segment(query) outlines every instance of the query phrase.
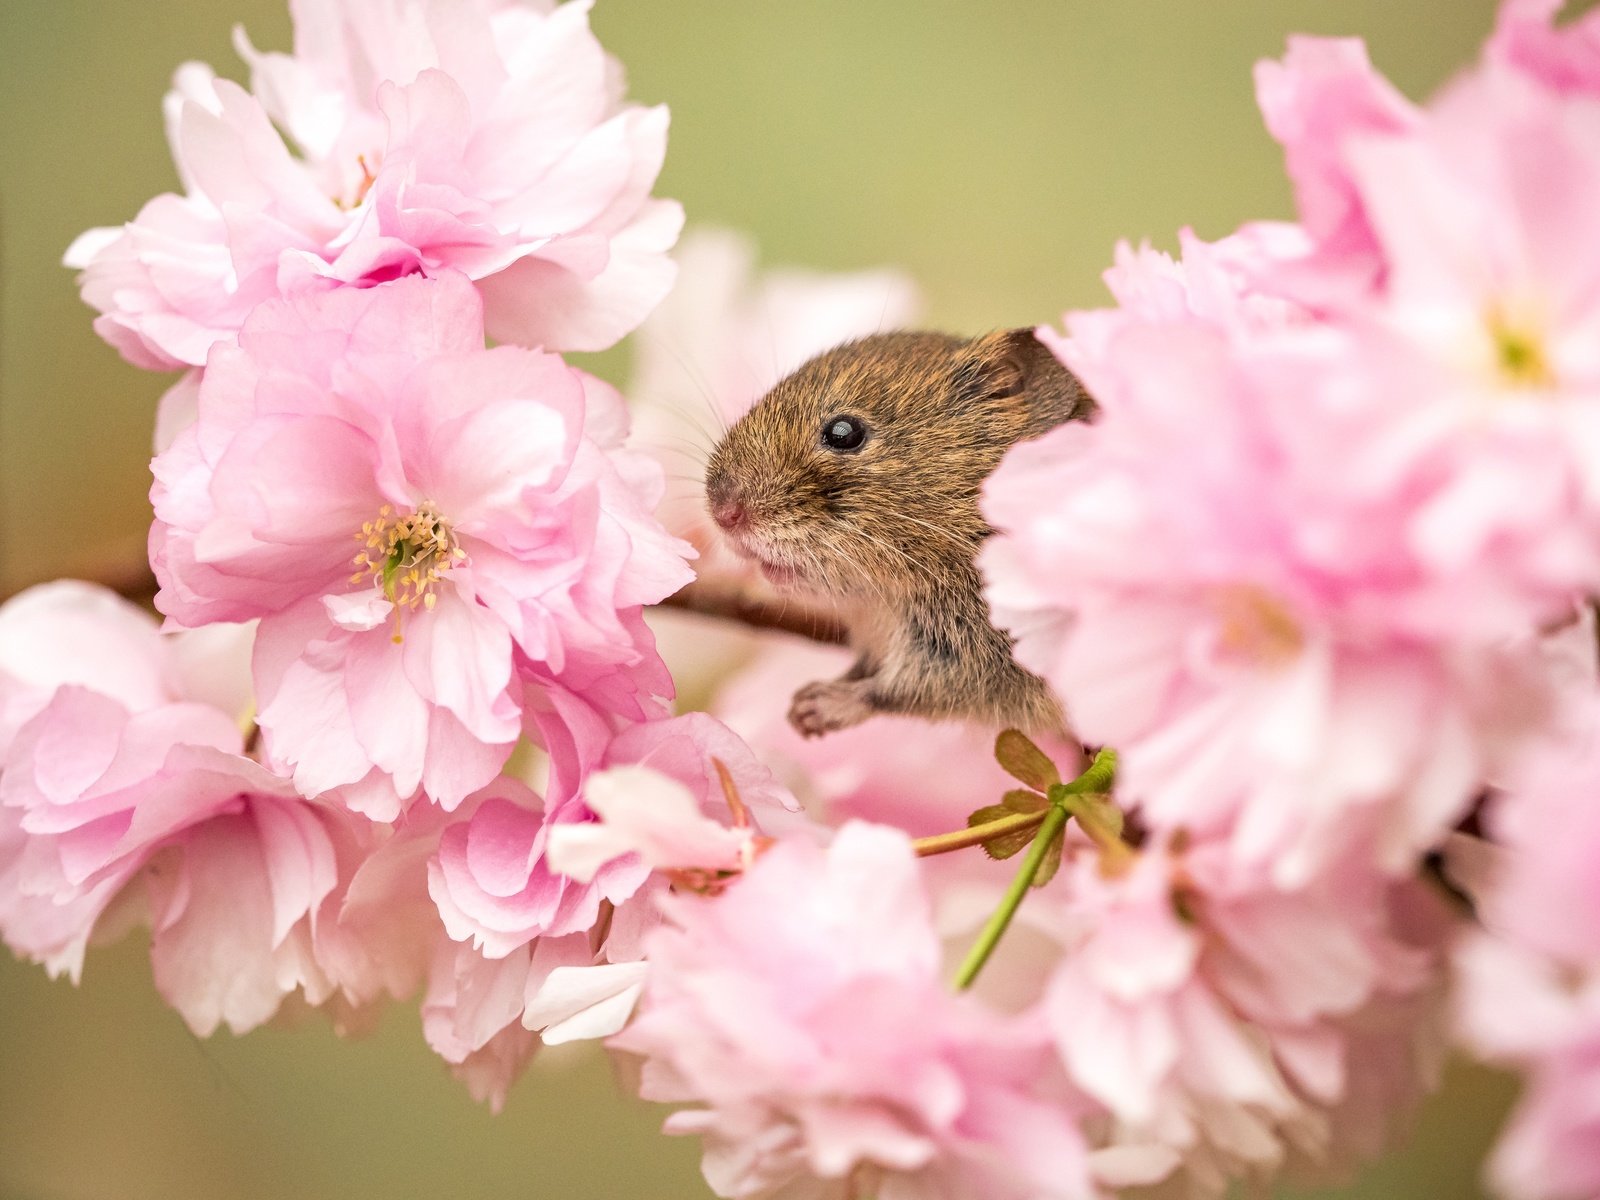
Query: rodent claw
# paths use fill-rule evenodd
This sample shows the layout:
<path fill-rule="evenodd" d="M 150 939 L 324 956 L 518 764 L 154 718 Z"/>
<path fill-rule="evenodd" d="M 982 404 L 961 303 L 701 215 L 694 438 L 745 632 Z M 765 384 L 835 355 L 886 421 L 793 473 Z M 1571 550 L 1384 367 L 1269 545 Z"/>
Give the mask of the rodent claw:
<path fill-rule="evenodd" d="M 799 689 L 794 695 L 788 715 L 791 724 L 804 738 L 818 737 L 828 732 L 856 725 L 873 715 L 875 710 L 868 699 L 864 680 L 835 680 L 814 682 Z"/>

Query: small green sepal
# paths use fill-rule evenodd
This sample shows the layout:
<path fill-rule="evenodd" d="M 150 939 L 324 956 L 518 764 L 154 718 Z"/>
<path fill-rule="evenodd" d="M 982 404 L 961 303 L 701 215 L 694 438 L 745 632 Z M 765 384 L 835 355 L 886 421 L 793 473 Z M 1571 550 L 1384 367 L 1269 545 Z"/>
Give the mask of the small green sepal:
<path fill-rule="evenodd" d="M 1002 807 L 1012 813 L 1018 814 L 1042 812 L 1050 805 L 1050 801 L 1043 795 L 1028 789 L 1011 789 L 1002 796 Z"/>

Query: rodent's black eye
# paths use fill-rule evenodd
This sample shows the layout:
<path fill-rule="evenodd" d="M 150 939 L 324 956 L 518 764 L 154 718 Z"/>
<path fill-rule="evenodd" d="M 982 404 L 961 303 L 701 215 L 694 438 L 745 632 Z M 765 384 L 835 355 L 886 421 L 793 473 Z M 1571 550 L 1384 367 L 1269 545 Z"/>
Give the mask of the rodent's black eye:
<path fill-rule="evenodd" d="M 859 449 L 865 441 L 867 431 L 864 422 L 853 416 L 842 415 L 828 418 L 824 423 L 822 431 L 822 442 L 827 448 L 838 451 L 847 452 Z"/>

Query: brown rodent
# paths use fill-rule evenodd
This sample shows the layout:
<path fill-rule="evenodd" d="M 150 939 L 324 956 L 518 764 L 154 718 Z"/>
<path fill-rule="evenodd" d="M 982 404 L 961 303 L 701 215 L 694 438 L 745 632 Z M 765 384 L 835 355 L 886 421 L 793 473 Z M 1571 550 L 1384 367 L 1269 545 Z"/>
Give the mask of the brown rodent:
<path fill-rule="evenodd" d="M 859 723 L 877 712 L 971 719 L 1043 732 L 1061 728 L 1062 712 L 1042 681 L 1015 664 L 1011 639 L 991 625 L 974 559 L 980 542 L 991 532 L 977 509 L 980 485 L 1012 444 L 1092 412 L 1093 402 L 1076 380 L 1026 328 L 965 339 L 934 333 L 888 333 L 853 341 L 817 356 L 781 381 L 729 430 L 711 457 L 706 476 L 707 507 L 738 553 L 757 561 L 775 584 L 832 599 L 845 611 L 858 661 L 840 679 L 810 684 L 796 692 L 788 717 L 800 732 L 810 737 Z"/>

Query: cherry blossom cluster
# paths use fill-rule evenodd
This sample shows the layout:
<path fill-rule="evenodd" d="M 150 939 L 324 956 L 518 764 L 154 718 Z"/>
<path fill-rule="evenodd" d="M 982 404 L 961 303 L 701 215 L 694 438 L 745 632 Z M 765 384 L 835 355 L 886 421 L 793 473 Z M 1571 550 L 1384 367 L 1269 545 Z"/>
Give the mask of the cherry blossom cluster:
<path fill-rule="evenodd" d="M 626 103 L 619 70 L 590 32 L 586 3 L 310 1 L 296 5 L 293 53 L 260 53 L 239 33 L 249 90 L 192 63 L 179 69 L 164 109 L 182 191 L 156 198 L 124 227 L 87 232 L 68 251 L 101 334 L 137 366 L 188 371 L 163 400 L 157 425 L 149 548 L 164 624 L 102 590 L 68 581 L 28 591 L 0 609 L 0 930 L 13 950 L 77 979 L 88 943 L 146 924 L 157 987 L 197 1033 L 258 1026 L 294 994 L 354 1030 L 377 1003 L 422 991 L 425 1035 L 479 1095 L 497 1102 L 538 1041 L 613 1033 L 628 1016 L 641 976 L 639 933 L 654 920 L 655 860 L 613 848 L 579 878 L 553 870 L 546 849 L 606 812 L 610 774 L 647 771 L 642 793 L 727 812 L 720 769 L 740 798 L 748 842 L 762 816 L 793 802 L 737 738 L 706 714 L 670 715 L 671 680 L 641 613 L 689 580 L 691 549 L 656 520 L 663 474 L 649 456 L 625 447 L 629 413 L 616 391 L 564 362 L 559 352 L 604 347 L 636 327 L 672 285 L 679 206 L 649 196 L 664 153 L 667 113 Z"/>
<path fill-rule="evenodd" d="M 1359 41 L 1300 38 L 1256 75 L 1266 125 L 1284 148 L 1299 221 L 1250 225 L 1214 244 L 1184 234 L 1180 258 L 1124 246 L 1108 279 L 1117 307 L 1067 315 L 1064 333 L 1042 333 L 1101 403 L 1099 418 L 1018 447 L 985 486 L 985 511 L 999 532 L 981 559 L 997 618 L 1016 635 L 1019 659 L 1057 686 L 1079 735 L 1119 750 L 1119 801 L 1137 808 L 1145 847 L 1117 902 L 1131 904 L 1152 853 L 1178 864 L 1162 887 L 1237 955 L 1295 970 L 1305 1007 L 1277 988 L 1231 999 L 1234 1014 L 1272 998 L 1254 1025 L 1270 1046 L 1287 1010 L 1316 1018 L 1322 1062 L 1308 1077 L 1297 1047 L 1274 1044 L 1274 1060 L 1339 1104 L 1367 1107 L 1393 1093 L 1374 1068 L 1370 1012 L 1415 1003 L 1444 958 L 1413 913 L 1386 935 L 1368 905 L 1413 883 L 1431 853 L 1456 869 L 1484 927 L 1459 950 L 1454 1009 L 1469 1048 L 1526 1071 L 1529 1089 L 1491 1169 L 1496 1189 L 1511 1197 L 1580 1198 L 1600 1187 L 1600 1140 L 1586 1095 L 1600 1084 L 1592 978 L 1598 959 L 1594 827 L 1595 650 L 1588 610 L 1600 584 L 1600 19 L 1556 23 L 1556 2 L 1508 0 L 1481 60 L 1424 107 L 1407 101 L 1373 70 Z M 1069 1050 L 1089 1027 L 1096 958 L 1079 959 L 1054 1001 Z M 1117 1054 L 1122 1089 L 1138 1085 L 1137 1057 L 1203 1052 L 1146 1027 Z M 1463 850 L 1462 823 L 1486 829 L 1489 844 Z M 1084 1086 L 1104 1038 L 1082 1042 Z M 1230 928 L 1236 911 L 1281 927 Z M 1211 1067 L 1224 1061 L 1215 1032 L 1204 1049 Z M 1257 1118 L 1278 1107 L 1258 1090 Z"/>
<path fill-rule="evenodd" d="M 1445 1048 L 1443 970 L 1450 911 L 1423 881 L 1385 876 L 1354 857 L 1305 888 L 1287 888 L 1236 855 L 1225 837 L 1139 838 L 1130 826 L 1116 836 L 1087 811 L 1056 842 L 1060 868 L 1021 903 L 995 955 L 969 980 L 970 948 L 1002 905 L 1021 853 L 1000 862 L 969 850 L 943 851 L 971 819 L 974 797 L 1014 797 L 1020 782 L 996 761 L 994 738 L 978 728 L 886 717 L 815 743 L 789 728 L 781 699 L 797 684 L 846 665 L 842 651 L 781 646 L 764 652 L 724 687 L 717 708 L 826 825 L 848 831 L 885 826 L 872 872 L 846 862 L 811 869 L 864 875 L 845 889 L 852 921 L 870 922 L 880 906 L 909 907 L 889 883 L 908 847 L 921 857 L 924 897 L 901 937 L 927 923 L 942 946 L 941 978 L 985 1006 L 991 1026 L 1032 1047 L 1031 1099 L 1073 1116 L 1075 1140 L 1016 1110 L 1030 1146 L 1000 1143 L 989 1150 L 1021 1174 L 1054 1146 L 1040 1176 L 994 1174 L 980 1186 L 963 1173 L 976 1123 L 940 1132 L 879 1078 L 861 1077 L 843 1094 L 872 1113 L 813 1125 L 818 1100 L 793 1091 L 804 1075 L 781 1063 L 760 1085 L 768 1119 L 742 1129 L 727 1112 L 759 1101 L 721 1081 L 701 1056 L 705 1043 L 738 1045 L 749 1034 L 709 995 L 696 1000 L 681 981 L 724 969 L 713 909 L 735 898 L 673 909 L 653 942 L 676 966 L 648 979 L 640 1017 L 617 1043 L 646 1053 L 646 1094 L 700 1104 L 668 1127 L 707 1137 L 707 1172 L 725 1196 L 775 1195 L 781 1179 L 801 1195 L 1082 1197 L 1123 1193 L 1217 1198 L 1239 1179 L 1267 1182 L 1286 1173 L 1313 1182 L 1335 1178 L 1385 1149 L 1437 1075 Z M 835 1004 L 813 985 L 812 914 L 767 918 L 762 930 L 792 967 L 754 965 L 755 980 L 719 982 L 719 991 L 745 997 L 733 1012 L 748 1012 L 771 974 L 784 970 L 783 994 L 808 1000 L 806 1035 L 827 1045 Z M 872 978 L 851 982 L 852 991 L 926 988 L 922 968 L 879 950 Z M 830 1174 L 848 1184 L 806 1191 L 791 1178 L 844 1153 L 842 1129 L 878 1131 Z M 923 1160 L 899 1166 L 896 1141 L 909 1134 L 939 1144 L 937 1176 Z M 1075 770 L 1074 746 L 1042 741 L 1050 759 Z M 755 887 L 769 869 L 764 855 L 744 882 Z M 857 1050 L 849 1056 L 866 1076 L 872 1062 Z M 840 970 L 850 972 L 851 951 L 840 949 Z M 806 903 L 796 886 L 787 905 Z"/>
<path fill-rule="evenodd" d="M 160 992 L 198 1034 L 269 1020 L 287 1001 L 359 1032 L 380 1004 L 419 995 L 427 1040 L 478 1097 L 497 1105 L 540 1044 L 602 1037 L 704 1149 L 704 1177 L 721 1197 L 1089 1200 L 1114 1194 L 1220 1198 L 1240 1183 L 1326 1179 L 1376 1157 L 1436 1080 L 1451 1040 L 1528 1081 L 1489 1172 L 1512 1200 L 1576 1200 L 1600 1189 L 1600 697 L 1590 607 L 1600 591 L 1600 13 L 1558 25 L 1551 0 L 1506 0 L 1483 58 L 1424 107 L 1385 82 L 1356 41 L 1297 38 L 1256 90 L 1270 132 L 1283 144 L 1299 218 L 1250 226 L 1177 256 L 1123 246 L 1107 278 L 1116 303 L 1039 334 L 1100 403 L 1090 421 L 1015 447 L 985 486 L 982 566 L 994 618 L 1061 697 L 1074 737 L 885 718 L 806 742 L 784 720 L 788 695 L 804 680 L 839 672 L 844 651 L 768 637 L 729 644 L 692 618 L 643 614 L 685 585 L 712 534 L 697 515 L 684 435 L 712 436 L 807 355 L 912 317 L 915 290 L 897 273 L 753 278 L 751 250 L 734 235 L 705 233 L 687 243 L 673 296 L 679 209 L 652 197 L 667 117 L 625 101 L 582 0 L 299 0 L 288 55 L 238 41 L 248 90 L 192 64 L 179 70 L 164 111 L 182 188 L 68 250 L 98 330 L 136 366 L 185 372 L 161 402 L 151 492 L 150 558 L 164 622 L 104 590 L 70 581 L 34 588 L 0 607 L 0 937 L 18 954 L 77 980 L 89 945 L 144 925 Z M 560 356 L 639 334 L 632 438 L 622 395 Z M 752 581 L 736 566 L 704 558 L 698 587 Z M 673 713 L 674 675 L 708 710 Z"/>

